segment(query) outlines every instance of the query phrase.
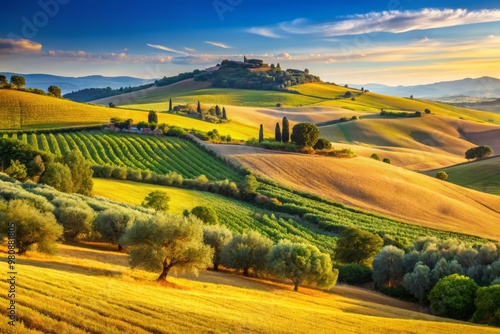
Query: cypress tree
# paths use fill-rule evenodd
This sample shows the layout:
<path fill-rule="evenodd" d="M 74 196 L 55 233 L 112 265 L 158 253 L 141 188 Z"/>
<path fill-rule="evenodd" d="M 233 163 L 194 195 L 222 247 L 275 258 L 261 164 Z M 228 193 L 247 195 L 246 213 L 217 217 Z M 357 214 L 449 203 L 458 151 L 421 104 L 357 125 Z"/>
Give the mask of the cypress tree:
<path fill-rule="evenodd" d="M 282 121 L 282 142 L 284 143 L 288 143 L 290 139 L 289 121 L 288 121 L 287 117 L 284 117 Z"/>
<path fill-rule="evenodd" d="M 198 100 L 197 109 L 197 113 L 201 114 L 202 113 L 201 108 L 200 102 Z"/>
<path fill-rule="evenodd" d="M 217 104 L 215 107 L 215 113 L 218 118 L 222 117 L 221 116 L 221 110 L 219 106 Z"/>
<path fill-rule="evenodd" d="M 281 142 L 282 138 L 281 133 L 279 122 L 276 123 L 275 134 L 275 140 L 279 142 Z"/>
<path fill-rule="evenodd" d="M 227 120 L 227 116 L 225 107 L 223 107 L 222 112 L 222 119 Z"/>
<path fill-rule="evenodd" d="M 170 97 L 169 104 L 169 111 L 172 111 L 173 110 L 172 105 L 172 100 Z"/>
<path fill-rule="evenodd" d="M 264 139 L 264 135 L 263 126 L 261 123 L 259 133 L 259 142 L 262 142 Z"/>

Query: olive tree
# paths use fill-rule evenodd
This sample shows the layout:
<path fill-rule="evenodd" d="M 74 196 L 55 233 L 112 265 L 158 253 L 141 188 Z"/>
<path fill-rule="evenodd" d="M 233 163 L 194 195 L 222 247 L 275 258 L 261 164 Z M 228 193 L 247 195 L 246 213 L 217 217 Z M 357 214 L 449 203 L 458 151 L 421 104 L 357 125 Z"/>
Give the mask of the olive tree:
<path fill-rule="evenodd" d="M 191 213 L 200 219 L 205 223 L 210 224 L 218 224 L 218 217 L 216 212 L 212 207 L 202 206 L 197 206 L 191 210 Z"/>
<path fill-rule="evenodd" d="M 26 180 L 27 176 L 27 169 L 25 165 L 19 162 L 21 161 L 17 160 L 12 160 L 10 161 L 10 165 L 6 170 L 5 168 L 5 173 L 9 175 L 11 177 L 22 182 Z"/>
<path fill-rule="evenodd" d="M 429 291 L 432 287 L 430 279 L 430 268 L 421 262 L 420 262 L 415 265 L 413 272 L 406 274 L 403 279 L 403 287 L 423 304 L 427 301 L 427 295 Z"/>
<path fill-rule="evenodd" d="M 156 211 L 168 211 L 169 206 L 168 203 L 170 201 L 170 197 L 169 196 L 166 192 L 158 190 L 155 190 L 148 194 L 145 198 L 143 204 L 142 202 L 142 206 L 152 208 Z"/>
<path fill-rule="evenodd" d="M 61 163 L 53 163 L 48 166 L 45 171 L 41 178 L 40 182 L 48 185 L 62 192 L 70 193 L 73 189 L 73 181 L 71 171 L 69 167 Z"/>
<path fill-rule="evenodd" d="M 120 240 L 122 244 L 130 247 L 130 262 L 132 267 L 142 267 L 151 271 L 162 271 L 157 281 L 166 281 L 168 273 L 173 269 L 179 272 L 193 272 L 197 273 L 199 269 L 205 269 L 212 264 L 213 252 L 211 247 L 203 243 L 203 222 L 193 215 L 186 217 L 169 215 L 165 213 L 158 213 L 152 221 L 146 220 L 138 220 L 130 227 Z"/>
<path fill-rule="evenodd" d="M 287 240 L 281 242 L 273 247 L 269 255 L 268 268 L 270 272 L 280 278 L 286 278 L 291 280 L 294 285 L 294 291 L 298 291 L 300 285 L 304 282 L 313 283 L 320 287 L 328 289 L 335 285 L 338 277 L 338 269 L 333 269 L 331 260 L 329 255 L 320 252 L 316 246 L 300 243 L 293 243 Z"/>
<path fill-rule="evenodd" d="M 233 236 L 232 232 L 225 226 L 221 225 L 204 225 L 203 228 L 203 242 L 213 248 L 214 252 L 213 259 L 213 269 L 217 271 L 221 262 L 221 258 L 220 254 L 226 245 L 232 240 Z"/>
<path fill-rule="evenodd" d="M 430 302 L 430 307 L 433 314 L 446 317 L 462 320 L 468 320 L 472 315 L 475 309 L 474 302 L 476 292 L 479 287 L 470 277 L 454 274 L 441 279 L 428 294 L 428 298 Z"/>
<path fill-rule="evenodd" d="M 31 205 L 28 201 L 16 199 L 9 202 L 5 211 L 0 213 L 0 231 L 3 235 L 7 235 L 10 227 L 15 226 L 15 239 L 18 250 L 18 254 L 23 254 L 31 247 L 36 246 L 37 251 L 50 254 L 56 251 L 56 243 L 62 235 L 64 229 L 57 222 L 55 216 L 50 212 L 45 212 L 38 209 Z"/>
<path fill-rule="evenodd" d="M 390 287 L 400 285 L 404 275 L 402 264 L 404 257 L 404 251 L 394 246 L 390 245 L 382 248 L 381 252 L 374 257 L 373 264 L 373 278 L 378 288 L 379 287 Z"/>
<path fill-rule="evenodd" d="M 95 231 L 100 233 L 103 240 L 106 241 L 111 242 L 118 245 L 118 250 L 121 251 L 123 246 L 119 243 L 120 238 L 122 237 L 129 226 L 135 221 L 136 217 L 135 213 L 131 211 L 123 209 L 124 210 L 109 209 L 99 212 L 94 221 L 94 227 Z"/>
<path fill-rule="evenodd" d="M 71 151 L 63 156 L 63 163 L 68 166 L 71 172 L 73 187 L 72 191 L 76 193 L 82 194 L 88 196 L 92 196 L 93 183 L 92 179 L 93 173 L 90 162 L 85 159 L 80 151 Z"/>
<path fill-rule="evenodd" d="M 250 231 L 245 233 L 236 235 L 233 238 L 221 252 L 221 262 L 225 267 L 243 270 L 243 274 L 248 277 L 249 271 L 252 268 L 255 272 L 259 272 L 265 270 L 267 263 L 267 258 L 273 244 L 271 240 L 255 231 Z"/>
<path fill-rule="evenodd" d="M 83 235 L 89 234 L 92 230 L 92 222 L 94 218 L 94 211 L 87 206 L 65 206 L 58 209 L 58 220 L 64 229 L 64 235 L 68 238 L 75 239 Z"/>

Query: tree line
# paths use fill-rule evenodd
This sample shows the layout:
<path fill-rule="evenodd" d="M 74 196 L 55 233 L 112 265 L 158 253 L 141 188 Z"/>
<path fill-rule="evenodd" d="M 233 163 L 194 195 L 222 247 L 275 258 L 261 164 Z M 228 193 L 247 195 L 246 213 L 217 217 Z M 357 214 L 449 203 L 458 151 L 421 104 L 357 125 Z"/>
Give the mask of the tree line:
<path fill-rule="evenodd" d="M 4 172 L 8 175 L 17 180 L 22 182 L 26 181 L 39 182 L 52 186 L 61 191 L 70 193 L 71 192 L 87 195 L 91 195 L 93 186 L 92 176 L 93 174 L 90 163 L 85 160 L 80 151 L 73 151 L 61 156 L 34 149 L 29 145 L 17 140 L 12 140 L 4 138 L 0 138 L 0 172 Z"/>
<path fill-rule="evenodd" d="M 0 88 L 7 89 L 15 89 L 33 93 L 40 95 L 45 95 L 52 96 L 57 98 L 61 98 L 61 90 L 58 86 L 52 85 L 48 87 L 46 92 L 38 88 L 23 88 L 26 84 L 25 76 L 17 75 L 12 75 L 10 79 L 10 84 L 7 80 L 6 76 L 0 74 Z"/>
<path fill-rule="evenodd" d="M 283 240 L 274 246 L 271 240 L 255 231 L 250 231 L 235 235 L 224 226 L 217 224 L 216 215 L 208 208 L 198 207 L 183 215 L 172 215 L 165 212 L 166 206 L 155 207 L 156 212 L 125 207 L 71 195 L 60 196 L 54 189 L 41 186 L 36 191 L 48 197 L 22 191 L 29 184 L 16 185 L 4 175 L 0 174 L 2 186 L 0 192 L 0 234 L 6 235 L 8 222 L 15 222 L 17 229 L 16 240 L 20 255 L 31 249 L 47 253 L 55 253 L 57 240 L 63 237 L 69 240 L 88 238 L 114 243 L 120 251 L 126 249 L 130 257 L 131 267 L 139 267 L 159 273 L 158 281 L 165 281 L 171 270 L 178 272 L 204 270 L 212 266 L 216 271 L 221 264 L 228 268 L 240 270 L 246 275 L 263 273 L 292 281 L 296 292 L 302 283 L 314 284 L 320 287 L 328 288 L 336 284 L 337 272 L 333 267 L 329 255 L 319 251 L 315 246 Z M 146 197 L 144 205 L 154 203 L 160 194 L 151 193 Z M 167 202 L 169 198 L 163 196 L 158 201 Z"/>
<path fill-rule="evenodd" d="M 386 293 L 402 297 L 413 298 L 422 304 L 430 307 L 431 312 L 437 315 L 463 320 L 472 320 L 476 322 L 500 325 L 500 298 L 494 303 L 487 306 L 491 299 L 488 292 L 498 296 L 500 288 L 500 244 L 491 242 L 473 246 L 468 246 L 454 239 L 442 241 L 430 237 L 418 239 L 408 253 L 394 246 L 386 246 L 373 258 L 373 278 L 378 289 Z"/>

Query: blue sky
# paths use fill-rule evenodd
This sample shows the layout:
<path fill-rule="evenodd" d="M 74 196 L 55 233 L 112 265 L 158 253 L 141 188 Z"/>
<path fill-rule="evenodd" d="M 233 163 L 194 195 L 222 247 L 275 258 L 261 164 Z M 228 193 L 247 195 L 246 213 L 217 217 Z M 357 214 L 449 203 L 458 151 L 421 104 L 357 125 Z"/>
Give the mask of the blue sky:
<path fill-rule="evenodd" d="M 391 0 L 383 1 L 315 1 L 207 0 L 199 1 L 189 0 L 181 2 L 164 0 L 135 1 L 95 0 L 41 0 L 37 1 L 11 1 L 1 5 L 0 23 L 0 72 L 43 73 L 71 76 L 98 74 L 111 76 L 126 75 L 144 78 L 156 78 L 208 67 L 226 59 L 241 59 L 243 55 L 262 59 L 270 63 L 280 63 L 283 68 L 308 68 L 324 80 L 339 83 L 380 83 L 392 85 L 410 85 L 488 75 L 500 77 L 500 4 L 496 1 L 476 1 L 467 5 L 458 5 L 456 1 Z"/>

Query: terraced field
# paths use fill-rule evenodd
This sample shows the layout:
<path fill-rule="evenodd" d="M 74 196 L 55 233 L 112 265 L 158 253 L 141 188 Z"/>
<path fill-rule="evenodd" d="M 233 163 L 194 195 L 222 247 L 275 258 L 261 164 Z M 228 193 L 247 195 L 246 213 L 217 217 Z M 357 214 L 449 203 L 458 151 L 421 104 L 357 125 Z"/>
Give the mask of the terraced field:
<path fill-rule="evenodd" d="M 75 132 L 51 134 L 21 134 L 3 135 L 7 137 L 18 139 L 27 143 L 38 149 L 58 154 L 64 154 L 73 150 L 79 150 L 88 161 L 95 165 L 106 165 L 123 166 L 143 170 L 150 170 L 157 173 L 165 174 L 171 171 L 179 173 L 185 178 L 195 178 L 202 174 L 213 180 L 220 180 L 229 179 L 235 181 L 239 181 L 243 178 L 236 172 L 228 168 L 222 163 L 198 148 L 191 142 L 177 138 L 163 136 L 159 137 L 153 137 L 135 134 L 114 133 L 97 131 L 92 132 L 83 131 Z"/>

